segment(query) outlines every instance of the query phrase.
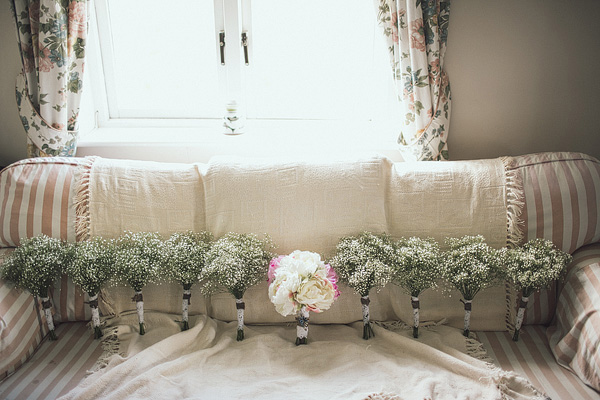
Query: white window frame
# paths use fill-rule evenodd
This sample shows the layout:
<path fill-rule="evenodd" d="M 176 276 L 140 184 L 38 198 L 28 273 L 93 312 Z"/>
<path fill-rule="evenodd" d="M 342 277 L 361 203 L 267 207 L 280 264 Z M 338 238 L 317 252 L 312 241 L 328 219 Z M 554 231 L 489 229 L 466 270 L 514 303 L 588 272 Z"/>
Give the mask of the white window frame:
<path fill-rule="evenodd" d="M 221 118 L 153 118 L 149 115 L 138 118 L 125 118 L 120 115 L 115 87 L 114 68 L 105 68 L 113 62 L 112 55 L 108 8 L 106 0 L 94 0 L 89 26 L 90 32 L 87 52 L 88 62 L 94 66 L 88 69 L 88 91 L 93 95 L 93 129 L 83 132 L 78 147 L 78 155 L 99 155 L 105 157 L 189 162 L 206 161 L 215 155 L 228 154 L 253 155 L 272 154 L 278 143 L 285 143 L 287 147 L 296 148 L 298 152 L 317 152 L 316 147 L 330 153 L 338 146 L 342 152 L 376 151 L 383 154 L 395 161 L 401 161 L 397 148 L 395 137 L 374 146 L 369 143 L 369 131 L 377 131 L 378 127 L 369 123 L 317 120 L 248 120 L 246 134 L 233 139 L 222 134 L 226 132 Z M 225 66 L 218 65 L 220 94 L 223 105 L 232 98 L 243 104 L 243 90 L 244 74 L 251 71 L 253 50 L 250 12 L 251 0 L 213 0 L 215 13 L 215 41 L 216 63 L 220 60 L 219 32 L 225 29 Z M 361 131 L 366 137 L 349 150 L 347 138 L 348 132 Z M 241 32 L 248 32 L 248 49 L 250 65 L 244 65 Z M 228 20 L 223 19 L 223 10 L 236 17 Z M 278 140 L 273 141 L 271 135 L 279 135 Z M 100 41 L 100 34 L 109 40 Z M 233 81 L 230 76 L 237 74 Z"/>

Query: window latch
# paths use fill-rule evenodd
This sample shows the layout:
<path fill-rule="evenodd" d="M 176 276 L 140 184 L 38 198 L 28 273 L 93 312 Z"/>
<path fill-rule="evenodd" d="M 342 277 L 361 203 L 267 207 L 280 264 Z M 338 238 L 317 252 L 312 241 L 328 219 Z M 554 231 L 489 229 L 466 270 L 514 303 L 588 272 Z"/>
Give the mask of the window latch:
<path fill-rule="evenodd" d="M 222 30 L 219 34 L 220 57 L 221 65 L 225 65 L 225 32 L 223 31 Z"/>
<path fill-rule="evenodd" d="M 242 32 L 241 36 L 242 40 L 242 44 L 244 52 L 245 65 L 249 65 L 248 45 L 248 39 L 247 32 Z"/>

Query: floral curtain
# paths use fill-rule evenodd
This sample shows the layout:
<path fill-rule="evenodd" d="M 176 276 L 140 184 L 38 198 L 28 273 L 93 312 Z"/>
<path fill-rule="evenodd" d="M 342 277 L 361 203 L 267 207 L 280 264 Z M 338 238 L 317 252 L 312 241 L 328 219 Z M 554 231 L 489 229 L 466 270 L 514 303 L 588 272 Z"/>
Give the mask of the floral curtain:
<path fill-rule="evenodd" d="M 404 121 L 398 140 L 403 157 L 407 160 L 448 160 L 447 142 L 450 111 L 450 87 L 448 77 L 443 68 L 443 63 L 447 40 L 450 0 L 375 0 L 379 25 L 382 27 L 389 51 L 399 102 Z"/>
<path fill-rule="evenodd" d="M 78 135 L 78 119 L 82 88 L 85 48 L 88 24 L 88 0 L 10 0 L 16 26 L 18 43 L 22 60 L 22 71 L 17 78 L 16 89 L 16 99 L 21 120 L 27 135 L 28 157 L 47 156 L 71 156 L 75 153 Z"/>

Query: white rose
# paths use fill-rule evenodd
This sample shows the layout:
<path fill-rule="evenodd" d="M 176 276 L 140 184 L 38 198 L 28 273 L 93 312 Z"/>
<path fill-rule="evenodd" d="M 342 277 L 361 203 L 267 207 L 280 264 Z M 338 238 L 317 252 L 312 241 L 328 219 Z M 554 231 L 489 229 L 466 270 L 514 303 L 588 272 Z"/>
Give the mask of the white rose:
<path fill-rule="evenodd" d="M 287 274 L 279 274 L 269 286 L 269 298 L 275 306 L 277 312 L 284 316 L 292 314 L 296 312 L 296 307 L 293 300 L 293 294 L 297 289 L 300 284 L 300 279 L 296 276 L 290 276 Z"/>
<path fill-rule="evenodd" d="M 335 298 L 335 291 L 330 282 L 324 279 L 314 278 L 300 285 L 300 286 L 296 294 L 296 301 L 301 304 L 307 305 L 311 311 L 320 312 L 329 309 Z"/>

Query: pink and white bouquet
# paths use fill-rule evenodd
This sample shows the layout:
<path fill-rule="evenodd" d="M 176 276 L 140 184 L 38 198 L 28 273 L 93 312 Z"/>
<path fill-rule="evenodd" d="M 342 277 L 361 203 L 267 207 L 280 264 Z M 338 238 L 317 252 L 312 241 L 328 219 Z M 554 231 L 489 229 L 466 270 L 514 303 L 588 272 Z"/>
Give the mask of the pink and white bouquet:
<path fill-rule="evenodd" d="M 269 292 L 269 297 L 279 313 L 284 316 L 297 314 L 297 332 L 296 345 L 307 344 L 309 313 L 311 311 L 319 313 L 329 308 L 340 293 L 337 286 L 338 279 L 334 270 L 330 265 L 323 262 L 319 254 L 313 252 L 297 250 L 286 256 L 280 256 L 271 260 L 268 272 Z"/>

